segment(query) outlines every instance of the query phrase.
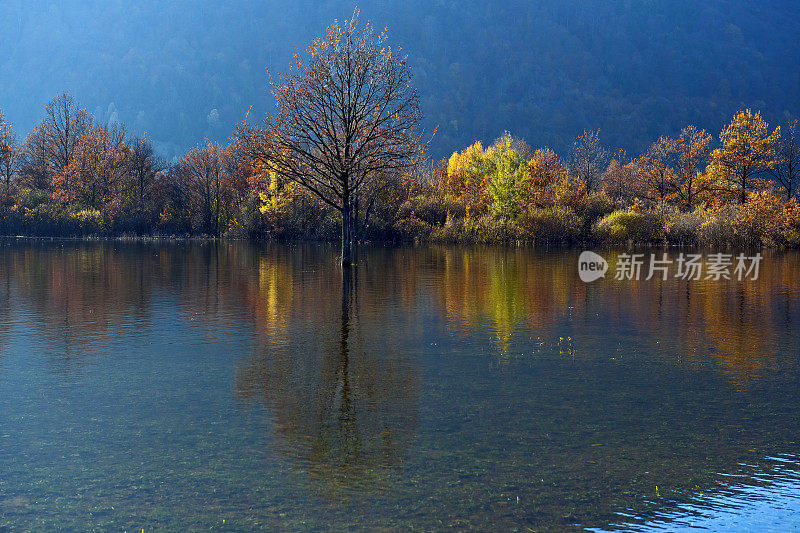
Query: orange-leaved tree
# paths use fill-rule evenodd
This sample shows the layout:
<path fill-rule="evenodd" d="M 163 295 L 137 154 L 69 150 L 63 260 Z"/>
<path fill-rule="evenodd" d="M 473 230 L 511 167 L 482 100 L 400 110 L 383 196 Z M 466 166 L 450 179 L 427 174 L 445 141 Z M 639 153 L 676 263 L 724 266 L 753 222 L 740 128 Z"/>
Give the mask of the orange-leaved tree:
<path fill-rule="evenodd" d="M 552 206 L 555 200 L 555 189 L 560 179 L 568 172 L 555 153 L 551 148 L 542 148 L 535 151 L 528 163 L 530 178 L 528 183 L 529 187 L 529 195 L 530 203 L 536 207 L 547 207 Z"/>
<path fill-rule="evenodd" d="M 207 142 L 203 145 L 193 148 L 183 156 L 175 168 L 175 172 L 181 187 L 185 192 L 190 214 L 199 217 L 202 231 L 217 236 L 226 225 L 226 218 L 228 213 L 225 207 L 229 182 L 228 167 L 226 163 L 227 149 L 215 142 Z"/>
<path fill-rule="evenodd" d="M 666 199 L 675 191 L 676 175 L 672 165 L 676 149 L 676 141 L 663 135 L 649 147 L 645 154 L 635 160 L 635 166 L 636 170 L 635 175 L 643 197 L 662 206 Z"/>
<path fill-rule="evenodd" d="M 735 115 L 732 121 L 720 134 L 721 147 L 712 152 L 710 165 L 728 185 L 730 191 L 735 193 L 741 204 L 746 204 L 748 197 L 748 191 L 764 189 L 763 173 L 772 169 L 778 164 L 779 160 L 776 155 L 775 145 L 780 136 L 780 127 L 769 133 L 769 126 L 759 113 L 748 109 Z"/>
<path fill-rule="evenodd" d="M 80 206 L 98 210 L 107 215 L 113 215 L 120 211 L 125 200 L 124 196 L 125 186 L 124 181 L 128 175 L 128 150 L 125 144 L 125 131 L 119 127 L 106 128 L 88 124 L 83 128 L 79 138 L 70 149 L 71 154 L 65 168 L 55 174 L 52 181 L 54 197 L 68 204 L 76 203 Z"/>
<path fill-rule="evenodd" d="M 399 49 L 387 46 L 385 32 L 376 34 L 369 23 L 361 27 L 357 10 L 351 20 L 330 25 L 325 36 L 314 40 L 309 48 L 307 61 L 295 53 L 295 64 L 288 75 L 271 84 L 277 107 L 276 115 L 268 114 L 260 128 L 243 124 L 238 128 L 237 137 L 252 156 L 281 177 L 297 183 L 311 191 L 323 201 L 342 214 L 342 265 L 352 264 L 353 209 L 359 194 L 382 175 L 410 168 L 426 148 L 420 140 L 419 124 L 422 116 L 417 92 L 411 85 L 412 76 L 406 58 Z"/>
<path fill-rule="evenodd" d="M 707 194 L 711 192 L 712 186 L 701 171 L 708 160 L 710 143 L 712 138 L 706 131 L 691 125 L 684 128 L 676 141 L 675 147 L 677 152 L 675 171 L 677 175 L 676 187 L 673 195 L 680 207 L 688 211 L 692 209 L 696 203 L 707 199 Z"/>

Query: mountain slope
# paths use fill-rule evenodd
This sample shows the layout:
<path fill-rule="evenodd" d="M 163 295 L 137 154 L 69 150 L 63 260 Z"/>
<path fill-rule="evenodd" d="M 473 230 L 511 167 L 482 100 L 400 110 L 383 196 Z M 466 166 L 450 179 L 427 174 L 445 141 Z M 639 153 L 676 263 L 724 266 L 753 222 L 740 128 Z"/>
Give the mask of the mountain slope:
<path fill-rule="evenodd" d="M 729 0 L 621 1 L 561 0 L 521 2 L 387 1 L 361 2 L 362 18 L 373 20 L 378 27 L 388 26 L 391 44 L 401 44 L 409 54 L 426 115 L 426 132 L 440 127 L 431 145 L 431 155 L 439 158 L 477 139 L 488 142 L 508 129 L 536 146 L 548 145 L 564 153 L 582 129 L 599 129 L 606 145 L 638 152 L 660 134 L 674 134 L 691 122 L 716 134 L 736 110 L 745 107 L 759 108 L 770 122 L 782 122 L 788 115 L 800 115 L 800 5 L 791 1 L 750 2 Z M 147 131 L 167 157 L 175 156 L 206 137 L 224 141 L 251 106 L 258 116 L 271 106 L 264 68 L 276 73 L 285 71 L 296 48 L 303 49 L 334 18 L 349 18 L 355 4 L 341 1 L 242 1 L 231 3 L 179 0 L 174 2 L 72 1 L 31 6 L 22 0 L 4 0 L 0 8 L 0 105 L 23 135 L 40 119 L 45 102 L 61 90 L 68 90 L 101 120 L 120 120 L 139 133 Z"/>

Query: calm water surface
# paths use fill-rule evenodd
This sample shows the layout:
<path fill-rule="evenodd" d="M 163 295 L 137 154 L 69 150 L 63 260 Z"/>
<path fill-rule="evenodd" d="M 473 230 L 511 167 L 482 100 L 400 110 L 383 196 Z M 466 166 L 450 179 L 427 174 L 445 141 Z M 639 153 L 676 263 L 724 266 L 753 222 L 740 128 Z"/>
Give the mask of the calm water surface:
<path fill-rule="evenodd" d="M 0 525 L 12 530 L 237 530 L 404 529 L 557 530 L 798 529 L 800 516 L 800 253 L 771 253 L 764 258 L 758 282 L 601 281 L 586 285 L 577 278 L 577 251 L 543 252 L 512 248 L 371 248 L 363 251 L 354 276 L 343 276 L 333 247 L 321 245 L 286 246 L 233 243 L 140 244 L 0 242 Z"/>

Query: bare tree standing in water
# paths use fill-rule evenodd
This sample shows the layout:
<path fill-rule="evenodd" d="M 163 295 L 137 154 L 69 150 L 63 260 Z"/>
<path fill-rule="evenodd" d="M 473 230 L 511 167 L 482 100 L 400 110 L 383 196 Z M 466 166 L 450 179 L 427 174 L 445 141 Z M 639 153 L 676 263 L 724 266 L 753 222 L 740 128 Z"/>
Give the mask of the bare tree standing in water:
<path fill-rule="evenodd" d="M 342 214 L 342 265 L 351 265 L 355 202 L 361 193 L 383 174 L 411 168 L 425 149 L 418 132 L 422 115 L 416 90 L 411 85 L 412 74 L 400 49 L 387 46 L 385 32 L 376 35 L 369 22 L 361 29 L 357 11 L 351 20 L 329 26 L 324 38 L 315 39 L 309 48 L 307 63 L 295 54 L 295 67 L 278 83 L 271 82 L 272 92 L 276 99 L 277 115 L 267 115 L 261 127 L 253 127 L 243 124 L 237 131 L 238 140 L 249 154 L 278 176 L 301 185 Z"/>

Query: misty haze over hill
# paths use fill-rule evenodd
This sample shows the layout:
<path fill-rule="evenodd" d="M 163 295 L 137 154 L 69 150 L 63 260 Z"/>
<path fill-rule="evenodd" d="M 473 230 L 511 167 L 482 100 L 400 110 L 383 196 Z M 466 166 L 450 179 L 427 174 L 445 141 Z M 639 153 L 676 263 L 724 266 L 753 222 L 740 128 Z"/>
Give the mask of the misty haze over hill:
<path fill-rule="evenodd" d="M 439 126 L 430 154 L 437 159 L 478 139 L 488 143 L 508 129 L 534 146 L 550 146 L 563 154 L 584 129 L 600 129 L 603 144 L 637 153 L 661 134 L 675 135 L 689 122 L 716 134 L 739 108 L 759 108 L 767 120 L 777 124 L 800 113 L 800 6 L 794 1 L 747 2 L 730 0 L 618 1 L 557 0 L 524 2 L 388 1 L 359 2 L 363 18 L 389 29 L 390 45 L 400 44 L 409 54 L 426 119 L 427 133 Z M 22 138 L 41 118 L 46 101 L 66 89 L 102 122 L 124 121 L 131 132 L 147 132 L 164 155 L 172 158 L 206 138 L 223 141 L 230 137 L 232 125 L 242 120 L 251 105 L 256 119 L 272 105 L 264 67 L 276 74 L 287 71 L 293 51 L 305 48 L 334 18 L 349 19 L 356 3 L 332 0 L 210 2 L 194 0 L 128 2 L 123 0 L 42 2 L 4 0 L 0 5 L 0 104 Z"/>

